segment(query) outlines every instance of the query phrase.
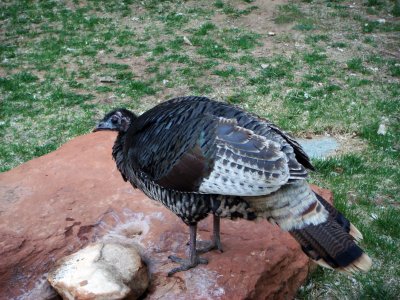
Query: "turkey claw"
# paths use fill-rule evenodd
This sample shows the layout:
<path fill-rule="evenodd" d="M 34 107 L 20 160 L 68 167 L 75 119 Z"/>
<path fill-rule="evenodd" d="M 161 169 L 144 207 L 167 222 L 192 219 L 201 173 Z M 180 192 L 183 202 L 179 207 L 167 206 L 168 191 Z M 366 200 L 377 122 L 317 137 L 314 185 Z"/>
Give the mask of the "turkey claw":
<path fill-rule="evenodd" d="M 212 250 L 216 250 L 220 253 L 224 253 L 223 252 L 222 246 L 220 242 L 208 241 L 198 241 L 197 243 L 201 246 L 195 250 L 199 254 L 203 254 L 208 252 Z"/>
<path fill-rule="evenodd" d="M 188 259 L 184 259 L 176 256 L 172 256 L 172 255 L 168 257 L 170 260 L 181 265 L 180 267 L 175 268 L 168 272 L 168 278 L 177 272 L 184 271 L 186 271 L 197 266 L 199 264 L 207 264 L 208 262 L 208 260 L 197 256 L 195 262 L 192 262 Z"/>

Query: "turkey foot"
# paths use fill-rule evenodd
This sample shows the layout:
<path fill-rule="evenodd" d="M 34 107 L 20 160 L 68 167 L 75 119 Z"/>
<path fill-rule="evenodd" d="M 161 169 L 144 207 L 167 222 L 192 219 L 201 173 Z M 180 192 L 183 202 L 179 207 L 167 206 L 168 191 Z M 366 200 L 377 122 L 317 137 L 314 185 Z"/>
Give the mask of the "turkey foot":
<path fill-rule="evenodd" d="M 212 241 L 198 241 L 199 246 L 201 247 L 197 248 L 197 253 L 201 254 L 204 253 L 208 252 L 212 250 L 218 250 L 221 254 L 223 251 L 220 239 L 220 217 L 214 215 L 213 218 L 213 237 Z"/>
<path fill-rule="evenodd" d="M 181 266 L 173 269 L 169 272 L 168 273 L 168 277 L 172 276 L 174 273 L 182 271 L 186 271 L 197 266 L 199 264 L 207 264 L 208 262 L 207 260 L 198 256 L 196 250 L 196 238 L 197 224 L 193 225 L 189 225 L 190 232 L 190 238 L 189 247 L 190 245 L 189 253 L 189 257 L 188 259 L 184 259 L 176 256 L 169 256 L 168 258 L 172 260 L 172 261 L 180 264 Z"/>
<path fill-rule="evenodd" d="M 220 242 L 218 243 L 217 244 L 214 240 L 212 241 L 198 241 L 199 247 L 196 248 L 197 253 L 199 254 L 203 254 L 213 250 L 217 250 L 218 252 L 223 253 L 223 250 Z"/>
<path fill-rule="evenodd" d="M 207 264 L 208 262 L 208 260 L 204 258 L 202 258 L 196 255 L 196 256 L 193 263 L 191 259 L 185 259 L 175 256 L 169 256 L 168 258 L 172 261 L 181 265 L 180 267 L 175 268 L 168 272 L 168 277 L 172 276 L 174 273 L 182 271 L 186 271 L 197 266 L 199 264 Z"/>

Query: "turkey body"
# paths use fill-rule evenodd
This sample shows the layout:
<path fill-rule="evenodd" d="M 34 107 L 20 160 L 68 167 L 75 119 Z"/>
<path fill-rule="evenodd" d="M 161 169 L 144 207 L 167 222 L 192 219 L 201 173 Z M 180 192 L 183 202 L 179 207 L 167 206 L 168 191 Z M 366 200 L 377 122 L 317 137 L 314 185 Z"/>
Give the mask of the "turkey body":
<path fill-rule="evenodd" d="M 249 220 L 260 218 L 268 219 L 291 233 L 301 245 L 304 252 L 321 265 L 345 271 L 367 270 L 371 264 L 370 259 L 354 241 L 362 237 L 358 230 L 339 212 L 322 198 L 312 192 L 306 181 L 308 174 L 307 169 L 313 169 L 311 162 L 298 143 L 287 134 L 268 121 L 231 105 L 211 100 L 205 97 L 183 97 L 170 100 L 159 105 L 137 117 L 133 115 L 125 117 L 129 120 L 129 125 L 111 129 L 120 131 L 113 147 L 113 156 L 124 179 L 153 199 L 160 202 L 183 220 L 191 229 L 191 248 L 189 260 L 171 258 L 182 266 L 171 271 L 170 275 L 177 271 L 185 270 L 205 261 L 198 256 L 196 250 L 196 224 L 210 214 L 214 214 L 214 242 L 213 246 L 220 249 L 219 232 L 219 218 L 243 218 Z M 112 112 L 103 119 L 103 124 L 116 112 Z M 110 129 L 100 125 L 99 129 Z"/>

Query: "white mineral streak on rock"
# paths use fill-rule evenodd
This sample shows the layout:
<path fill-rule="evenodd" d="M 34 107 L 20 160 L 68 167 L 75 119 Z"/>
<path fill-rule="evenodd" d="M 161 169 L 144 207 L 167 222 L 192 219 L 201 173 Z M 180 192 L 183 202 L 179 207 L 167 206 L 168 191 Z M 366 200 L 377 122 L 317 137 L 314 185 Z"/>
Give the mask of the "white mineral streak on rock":
<path fill-rule="evenodd" d="M 220 299 L 225 293 L 224 288 L 218 285 L 217 282 L 218 273 L 216 272 L 200 268 L 194 270 L 194 272 L 190 273 L 185 273 L 184 276 L 185 281 L 188 282 L 192 281 L 194 284 L 189 286 L 189 291 L 194 295 L 198 295 L 202 299 Z"/>

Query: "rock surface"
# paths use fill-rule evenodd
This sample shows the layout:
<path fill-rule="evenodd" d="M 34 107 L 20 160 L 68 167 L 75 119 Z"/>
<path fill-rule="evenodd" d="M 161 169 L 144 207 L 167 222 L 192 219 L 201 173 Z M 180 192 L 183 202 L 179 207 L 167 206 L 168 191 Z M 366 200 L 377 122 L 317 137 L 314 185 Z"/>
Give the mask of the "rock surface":
<path fill-rule="evenodd" d="M 112 243 L 93 243 L 75 253 L 61 259 L 49 274 L 48 279 L 51 284 L 64 299 L 78 300 L 87 299 L 105 299 L 109 300 L 116 299 L 122 299 L 126 297 L 130 299 L 136 299 L 144 293 L 148 286 L 149 280 L 146 267 L 143 263 L 139 254 L 134 248 Z"/>
<path fill-rule="evenodd" d="M 49 299 L 54 296 L 44 278 L 57 260 L 82 248 L 92 241 L 115 242 L 135 246 L 149 268 L 151 278 L 146 299 L 204 299 L 208 298 L 219 299 L 276 299 L 291 299 L 308 274 L 309 261 L 291 237 L 266 221 L 256 222 L 221 220 L 221 235 L 224 253 L 211 252 L 204 255 L 210 263 L 166 278 L 166 272 L 176 266 L 167 259 L 169 254 L 186 255 L 188 229 L 175 215 L 158 203 L 149 199 L 123 181 L 111 157 L 111 149 L 116 135 L 111 132 L 98 132 L 71 140 L 56 151 L 28 162 L 8 172 L 0 174 L 0 299 Z M 212 223 L 209 217 L 198 225 L 199 240 L 209 239 L 212 231 Z M 332 202 L 330 191 L 320 190 L 321 195 Z"/>
<path fill-rule="evenodd" d="M 331 137 L 315 137 L 317 138 L 309 139 L 297 139 L 297 140 L 301 145 L 308 155 L 312 158 L 324 158 L 332 154 L 336 150 L 340 147 L 339 143 L 335 138 Z"/>

